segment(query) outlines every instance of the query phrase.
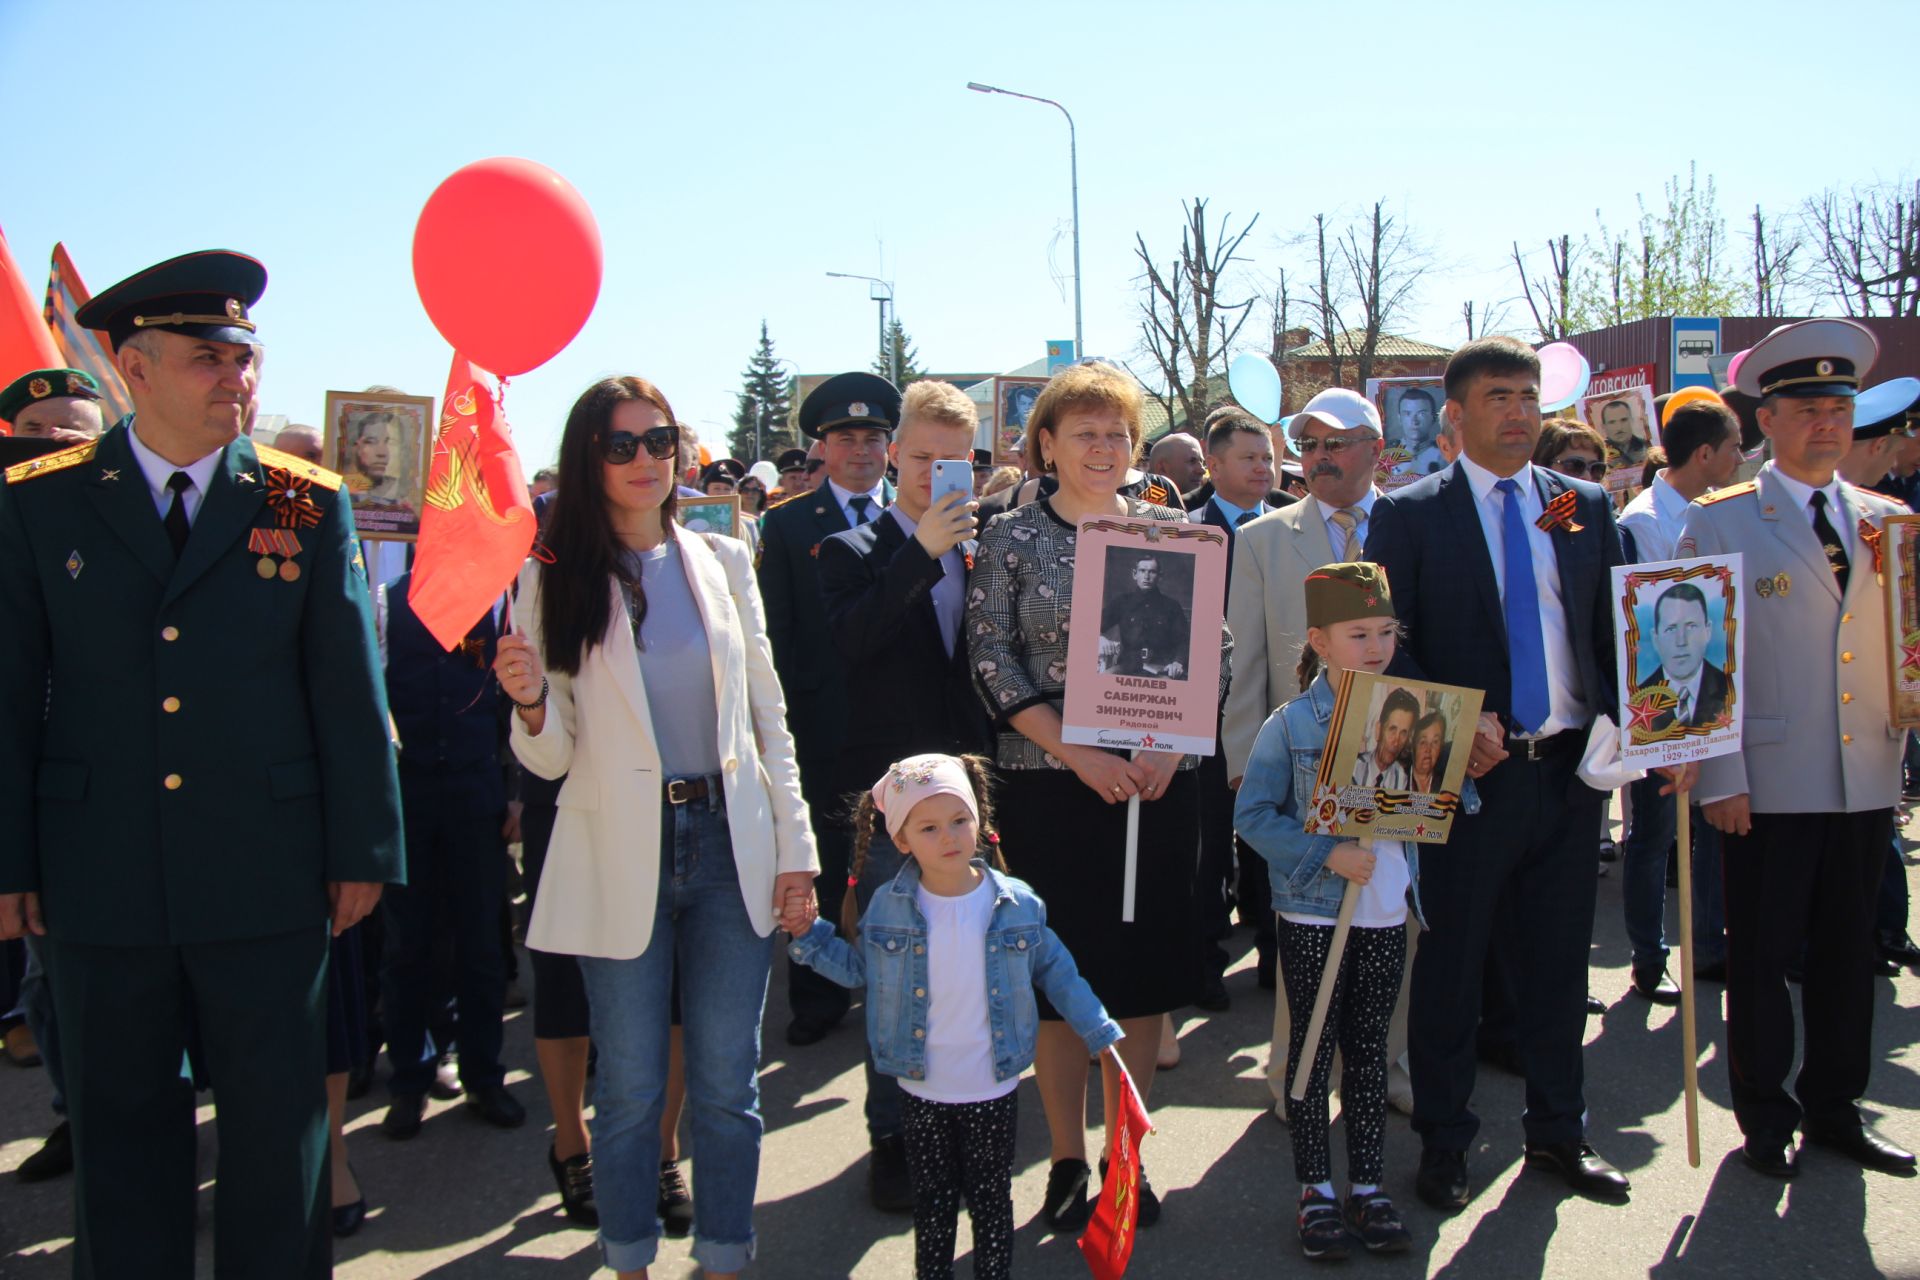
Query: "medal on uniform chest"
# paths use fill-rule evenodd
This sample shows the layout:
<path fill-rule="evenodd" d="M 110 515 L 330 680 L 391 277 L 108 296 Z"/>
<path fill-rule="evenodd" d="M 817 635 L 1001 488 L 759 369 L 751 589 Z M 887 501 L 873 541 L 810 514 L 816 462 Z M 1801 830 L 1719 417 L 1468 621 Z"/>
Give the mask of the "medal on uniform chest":
<path fill-rule="evenodd" d="M 1762 599 L 1770 598 L 1773 594 L 1773 579 L 1763 575 L 1756 579 L 1754 586 L 1755 594 Z"/>
<path fill-rule="evenodd" d="M 1784 570 L 1774 576 L 1772 582 L 1774 593 L 1783 598 L 1789 597 L 1791 589 L 1791 578 Z"/>
<path fill-rule="evenodd" d="M 260 557 L 256 564 L 256 571 L 262 579 L 271 579 L 277 576 L 284 581 L 293 582 L 299 578 L 301 571 L 294 559 L 302 549 L 299 539 L 291 528 L 257 528 L 249 531 L 248 550 Z"/>

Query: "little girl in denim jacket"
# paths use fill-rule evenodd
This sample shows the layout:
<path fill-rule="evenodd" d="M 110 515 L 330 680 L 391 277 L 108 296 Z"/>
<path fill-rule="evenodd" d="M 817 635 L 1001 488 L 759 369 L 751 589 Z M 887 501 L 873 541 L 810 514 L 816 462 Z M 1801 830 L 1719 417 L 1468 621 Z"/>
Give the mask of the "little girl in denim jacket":
<path fill-rule="evenodd" d="M 1301 1186 L 1297 1224 L 1301 1246 L 1310 1259 L 1344 1258 L 1354 1237 L 1372 1251 L 1404 1251 L 1411 1239 L 1382 1184 L 1387 1071 L 1386 1039 L 1404 968 L 1408 899 L 1418 914 L 1416 845 L 1376 839 L 1370 852 L 1356 842 L 1306 834 L 1302 823 L 1325 752 L 1337 681 L 1346 669 L 1382 672 L 1395 653 L 1398 628 L 1384 571 L 1369 563 L 1339 563 L 1316 569 L 1304 584 L 1309 633 L 1299 669 L 1304 693 L 1275 710 L 1259 733 L 1236 801 L 1235 830 L 1269 862 L 1278 939 L 1292 1027 L 1289 1063 L 1298 1063 L 1347 882 L 1362 886 L 1306 1097 L 1290 1105 L 1296 1174 Z M 1331 1178 L 1328 1089 L 1335 1045 L 1345 1058 L 1341 1094 L 1351 1188 L 1343 1215 Z M 1408 727 L 1420 720 L 1416 703 Z"/>
<path fill-rule="evenodd" d="M 899 761 L 862 797 L 843 917 L 853 943 L 840 939 L 825 919 L 804 930 L 805 903 L 791 898 L 782 925 L 796 935 L 789 955 L 843 986 L 865 987 L 867 1028 L 876 1069 L 899 1078 L 905 1096 L 904 1135 L 913 1188 L 916 1280 L 951 1278 L 959 1199 L 965 1195 L 973 1230 L 975 1276 L 1009 1277 L 1014 1224 L 1011 1194 L 1018 1080 L 1032 1062 L 1039 1019 L 1034 994 L 1036 984 L 1094 1054 L 1107 1050 L 1123 1035 L 1082 978 L 1067 950 L 1045 923 L 1045 906 L 1028 885 L 1006 874 L 992 830 L 987 763 L 982 757 L 927 754 Z M 891 883 L 874 895 L 864 917 L 858 917 L 854 893 L 877 818 L 908 860 Z"/>

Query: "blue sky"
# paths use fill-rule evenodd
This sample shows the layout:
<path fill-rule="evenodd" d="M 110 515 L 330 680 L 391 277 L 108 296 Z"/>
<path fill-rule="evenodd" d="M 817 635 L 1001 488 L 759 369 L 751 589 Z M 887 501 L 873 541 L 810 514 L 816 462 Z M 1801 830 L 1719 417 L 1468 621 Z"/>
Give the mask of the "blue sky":
<path fill-rule="evenodd" d="M 863 283 L 825 278 L 833 269 L 892 278 L 902 318 L 929 367 L 986 371 L 1019 366 L 1072 332 L 1066 125 L 1051 108 L 965 91 L 969 79 L 1061 99 L 1079 127 L 1087 350 L 1132 358 L 1137 346 L 1135 231 L 1163 254 L 1177 245 L 1183 196 L 1261 223 L 1245 245 L 1254 281 L 1291 261 L 1286 244 L 1319 211 L 1347 215 L 1385 196 L 1435 251 L 1407 332 L 1443 344 L 1461 339 L 1460 303 L 1515 297 L 1507 246 L 1633 218 L 1634 198 L 1694 162 L 1717 179 L 1735 253 L 1748 209 L 1786 209 L 1825 186 L 1911 173 L 1915 159 L 1902 75 L 1858 66 L 1920 35 L 1920 6 L 1899 2 L 1849 4 L 1839 31 L 1810 3 L 1372 4 L 458 4 L 0 1 L 0 79 L 14 88 L 0 134 L 0 226 L 36 290 L 54 241 L 63 239 L 93 289 L 179 251 L 226 246 L 261 257 L 272 279 L 257 314 L 268 349 L 262 410 L 317 423 L 326 391 L 386 383 L 439 398 L 450 354 L 413 292 L 409 254 L 414 218 L 438 180 L 468 161 L 499 153 L 533 157 L 568 177 L 596 211 L 605 246 L 606 276 L 596 311 L 569 350 L 510 385 L 506 409 L 530 464 L 549 459 L 571 400 L 607 372 L 650 376 L 709 440 L 724 430 L 763 316 L 781 353 L 810 372 L 867 366 L 875 354 L 875 311 Z"/>

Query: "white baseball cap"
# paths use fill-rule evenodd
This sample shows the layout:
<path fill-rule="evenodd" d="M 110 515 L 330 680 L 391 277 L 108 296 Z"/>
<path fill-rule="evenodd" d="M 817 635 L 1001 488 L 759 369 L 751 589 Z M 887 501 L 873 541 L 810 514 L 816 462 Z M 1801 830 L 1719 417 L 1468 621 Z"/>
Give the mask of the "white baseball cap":
<path fill-rule="evenodd" d="M 1290 438 L 1297 439 L 1308 419 L 1317 420 L 1336 430 L 1371 429 L 1376 436 L 1383 435 L 1382 423 L 1377 409 L 1373 403 L 1358 393 L 1344 388 L 1329 388 L 1314 396 L 1301 411 L 1288 420 L 1287 431 Z"/>

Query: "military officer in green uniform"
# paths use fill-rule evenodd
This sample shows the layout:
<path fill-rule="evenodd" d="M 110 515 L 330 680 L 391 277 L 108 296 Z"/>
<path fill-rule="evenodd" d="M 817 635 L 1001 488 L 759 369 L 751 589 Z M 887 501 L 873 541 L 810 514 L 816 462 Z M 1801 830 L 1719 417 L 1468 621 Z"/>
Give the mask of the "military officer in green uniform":
<path fill-rule="evenodd" d="M 1871 1168 L 1910 1173 L 1916 1157 L 1865 1126 L 1859 1108 L 1872 1064 L 1876 898 L 1900 793 L 1902 735 L 1891 726 L 1883 541 L 1886 518 L 1905 508 L 1846 482 L 1835 471 L 1852 444 L 1855 394 L 1878 352 L 1873 334 L 1853 321 L 1820 318 L 1781 327 L 1744 354 L 1735 377 L 1738 391 L 1759 401 L 1757 419 L 1774 452 L 1754 481 L 1708 493 L 1689 508 L 1675 554 L 1686 557 L 1741 553 L 1746 629 L 1742 750 L 1702 762 L 1696 792 L 1707 820 L 1724 834 L 1723 874 L 1727 933 L 1727 1056 L 1731 1098 L 1747 1164 L 1768 1177 L 1791 1178 L 1799 1171 L 1794 1135 Z M 1788 1091 L 1795 1058 L 1794 1004 L 1785 974 L 1804 954 L 1804 1060 Z"/>
<path fill-rule="evenodd" d="M 278 1279 L 329 1275 L 325 999 L 329 932 L 353 926 L 404 873 L 398 789 L 368 591 L 339 477 L 241 435 L 254 406 L 257 371 L 253 306 L 265 288 L 264 267 L 244 255 L 215 250 L 172 259 L 105 290 L 78 313 L 81 325 L 107 331 L 136 411 L 96 440 L 10 467 L 0 488 L 0 909 L 0 938 L 44 934 L 68 1065 L 67 1090 L 77 1162 L 74 1273 L 82 1277 L 192 1278 L 197 1171 L 193 1094 L 181 1075 L 182 1049 L 194 1038 L 212 1085 L 219 1130 L 214 1275 Z"/>
<path fill-rule="evenodd" d="M 763 519 L 758 577 L 775 665 L 785 694 L 803 788 L 820 851 L 822 869 L 816 881 L 821 912 L 831 916 L 844 890 L 852 841 L 850 815 L 832 789 L 848 724 L 847 699 L 864 694 L 848 689 L 845 660 L 832 643 L 818 571 L 819 546 L 827 537 L 875 520 L 892 501 L 893 488 L 885 478 L 888 442 L 898 423 L 901 394 L 887 379 L 851 371 L 828 379 L 806 397 L 798 414 L 801 431 L 821 445 L 828 478 L 817 490 L 803 492 L 771 509 Z M 819 1041 L 842 1019 L 850 1003 L 846 990 L 797 965 L 789 967 L 789 1044 L 802 1045 Z"/>
<path fill-rule="evenodd" d="M 0 392 L 0 421 L 10 425 L 12 435 L 25 438 L 50 438 L 76 444 L 98 436 L 102 431 L 101 395 L 95 380 L 84 371 L 64 368 L 34 370 L 18 378 Z"/>

